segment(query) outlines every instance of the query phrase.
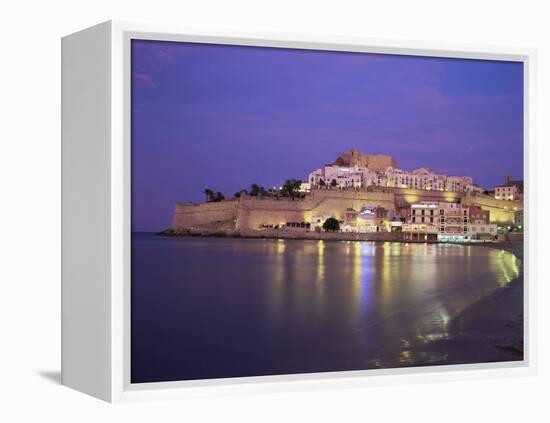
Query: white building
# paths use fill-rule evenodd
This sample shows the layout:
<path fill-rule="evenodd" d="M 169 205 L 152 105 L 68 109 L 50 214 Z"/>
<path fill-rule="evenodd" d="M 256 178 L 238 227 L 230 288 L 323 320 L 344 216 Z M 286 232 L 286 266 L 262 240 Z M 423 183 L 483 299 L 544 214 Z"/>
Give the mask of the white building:
<path fill-rule="evenodd" d="M 372 177 L 371 172 L 365 167 L 343 167 L 336 165 L 327 165 L 322 168 L 318 169 L 310 174 L 308 180 L 311 187 L 334 186 L 341 188 L 360 188 L 365 186 L 365 181 L 370 180 L 369 176 Z"/>
<path fill-rule="evenodd" d="M 416 224 L 429 224 L 436 227 L 439 222 L 439 203 L 435 202 L 423 202 L 416 204 L 412 204 L 411 207 L 410 215 L 408 216 L 407 223 Z"/>
<path fill-rule="evenodd" d="M 312 189 L 327 186 L 342 188 L 353 188 L 358 189 L 373 186 L 405 188 L 424 190 L 433 190 L 461 192 L 483 192 L 481 188 L 473 184 L 472 178 L 465 176 L 450 176 L 437 174 L 426 168 L 420 168 L 410 172 L 388 166 L 384 172 L 371 171 L 366 167 L 349 167 L 332 164 L 316 170 L 309 175 L 308 181 Z"/>
<path fill-rule="evenodd" d="M 458 192 L 463 192 L 473 185 L 473 180 L 471 177 L 461 176 L 450 176 L 446 178 L 446 183 L 445 190 L 449 191 Z"/>
<path fill-rule="evenodd" d="M 505 179 L 505 184 L 501 185 L 495 187 L 495 199 L 513 201 L 522 201 L 523 199 L 524 185 L 522 180 L 513 180 L 511 175 L 507 175 Z"/>
<path fill-rule="evenodd" d="M 426 168 L 422 168 L 414 170 L 411 173 L 400 169 L 395 169 L 390 167 L 385 171 L 386 181 L 387 179 L 386 186 L 391 187 L 405 188 L 427 190 L 444 190 L 446 177 L 445 175 L 438 175 Z"/>
<path fill-rule="evenodd" d="M 310 182 L 302 181 L 298 190 L 298 191 L 303 193 L 308 192 L 310 192 L 311 188 L 311 186 Z"/>
<path fill-rule="evenodd" d="M 495 187 L 495 199 L 500 200 L 507 200 L 511 201 L 520 199 L 518 187 L 515 185 L 504 185 Z"/>
<path fill-rule="evenodd" d="M 390 221 L 394 216 L 394 212 L 379 206 L 375 207 L 369 206 L 361 207 L 361 210 L 355 210 L 349 207 L 345 212 L 342 230 L 346 232 L 378 232 L 391 231 Z"/>

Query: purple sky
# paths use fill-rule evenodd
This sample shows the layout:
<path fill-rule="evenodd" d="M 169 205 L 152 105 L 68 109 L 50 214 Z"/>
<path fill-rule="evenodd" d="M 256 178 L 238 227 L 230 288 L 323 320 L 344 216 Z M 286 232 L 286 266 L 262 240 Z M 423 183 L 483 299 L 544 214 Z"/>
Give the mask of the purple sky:
<path fill-rule="evenodd" d="M 204 201 L 203 188 L 221 191 L 227 196 L 254 183 L 269 187 L 280 184 L 287 178 L 306 178 L 309 172 L 336 159 L 338 153 L 355 147 L 364 152 L 390 154 L 396 159 L 399 167 L 408 170 L 424 166 L 441 173 L 472 176 L 477 184 L 487 188 L 501 183 L 507 173 L 518 179 L 523 177 L 523 67 L 521 63 L 336 52 L 230 46 L 134 40 L 132 44 L 132 227 L 134 231 L 158 231 L 169 227 L 176 201 Z"/>

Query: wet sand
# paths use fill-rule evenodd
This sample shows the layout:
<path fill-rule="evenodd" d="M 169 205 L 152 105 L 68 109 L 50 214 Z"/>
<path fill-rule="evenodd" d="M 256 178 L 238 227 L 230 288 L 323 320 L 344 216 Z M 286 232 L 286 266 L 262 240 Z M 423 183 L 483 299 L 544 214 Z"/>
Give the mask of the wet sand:
<path fill-rule="evenodd" d="M 456 364 L 519 361 L 524 359 L 524 326 L 523 322 L 524 314 L 523 242 L 506 242 L 483 246 L 479 248 L 485 247 L 503 249 L 514 254 L 522 263 L 520 267 L 520 275 L 510 282 L 508 286 L 500 289 L 468 307 L 450 321 L 447 339 L 437 341 L 424 345 L 415 345 L 415 356 L 426 354 L 440 356 L 438 362 L 433 364 Z"/>

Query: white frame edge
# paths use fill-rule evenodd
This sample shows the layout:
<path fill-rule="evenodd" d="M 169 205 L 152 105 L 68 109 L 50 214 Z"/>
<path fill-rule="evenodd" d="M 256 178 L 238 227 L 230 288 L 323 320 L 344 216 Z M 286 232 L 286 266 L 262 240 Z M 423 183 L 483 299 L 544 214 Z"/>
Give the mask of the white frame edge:
<path fill-rule="evenodd" d="M 109 322 L 106 332 L 109 355 L 108 372 L 109 384 L 104 395 L 67 383 L 72 387 L 113 402 L 249 393 L 309 390 L 411 383 L 418 383 L 534 375 L 536 371 L 536 233 L 530 229 L 537 227 L 536 180 L 536 102 L 536 50 L 525 48 L 459 44 L 286 33 L 246 32 L 230 29 L 192 28 L 175 25 L 162 25 L 113 21 L 99 25 L 110 32 L 110 80 L 104 82 L 110 91 L 110 131 L 105 135 L 110 146 L 105 162 L 97 165 L 109 169 L 110 254 L 105 264 L 111 268 L 107 283 L 109 295 L 105 299 Z M 327 50 L 480 59 L 520 61 L 524 63 L 524 163 L 526 226 L 524 272 L 525 284 L 524 299 L 525 305 L 524 324 L 525 360 L 516 362 L 474 364 L 291 375 L 135 384 L 130 384 L 130 119 L 130 42 L 132 38 L 159 40 Z M 95 316 L 72 315 L 76 326 Z M 73 196 L 64 189 L 63 196 L 73 202 Z M 73 341 L 63 336 L 63 345 L 70 345 Z M 71 298 L 64 298 L 64 307 L 71 304 Z M 63 365 L 63 376 L 68 371 Z M 78 36 L 79 32 L 65 38 Z M 64 286 L 71 282 L 64 279 Z M 70 176 L 64 173 L 63 179 Z"/>

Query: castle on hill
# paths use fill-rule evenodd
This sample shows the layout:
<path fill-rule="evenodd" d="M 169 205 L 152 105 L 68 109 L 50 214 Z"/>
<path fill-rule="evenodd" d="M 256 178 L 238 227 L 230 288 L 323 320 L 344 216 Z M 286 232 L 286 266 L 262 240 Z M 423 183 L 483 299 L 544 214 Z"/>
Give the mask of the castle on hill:
<path fill-rule="evenodd" d="M 304 188 L 309 189 L 321 188 L 325 186 L 329 186 L 347 189 L 351 188 L 358 189 L 364 189 L 370 186 L 394 188 L 403 188 L 459 192 L 483 192 L 482 188 L 474 184 L 472 177 L 468 176 L 454 176 L 436 173 L 424 167 L 409 171 L 399 169 L 394 158 L 388 155 L 375 155 L 363 153 L 353 147 L 351 150 L 340 154 L 334 162 L 311 172 Z"/>
<path fill-rule="evenodd" d="M 348 152 L 342 152 L 333 164 L 342 167 L 358 167 L 367 168 L 373 171 L 384 172 L 389 167 L 397 168 L 397 164 L 394 158 L 390 156 L 377 154 L 375 155 L 361 153 L 357 148 L 353 148 Z"/>

